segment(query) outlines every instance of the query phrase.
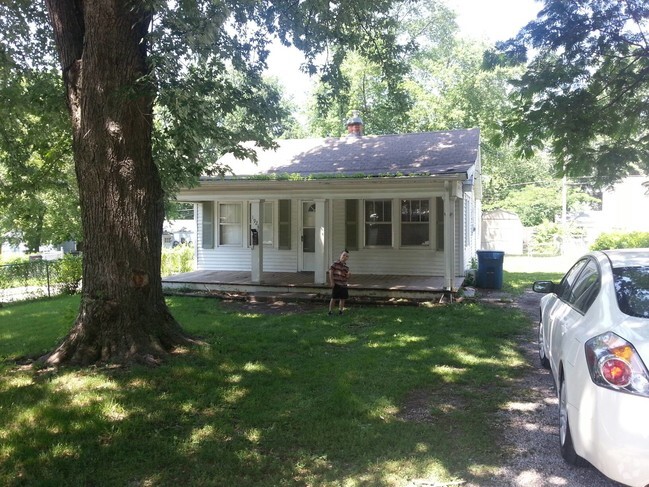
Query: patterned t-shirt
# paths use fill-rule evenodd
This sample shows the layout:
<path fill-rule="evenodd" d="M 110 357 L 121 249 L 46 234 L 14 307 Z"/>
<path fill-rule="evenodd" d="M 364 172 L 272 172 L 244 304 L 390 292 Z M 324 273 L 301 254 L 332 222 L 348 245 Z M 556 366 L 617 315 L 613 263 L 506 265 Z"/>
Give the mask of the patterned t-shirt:
<path fill-rule="evenodd" d="M 349 267 L 344 263 L 339 260 L 331 264 L 330 271 L 332 276 L 335 284 L 341 286 L 347 286 L 348 277 L 349 271 Z"/>

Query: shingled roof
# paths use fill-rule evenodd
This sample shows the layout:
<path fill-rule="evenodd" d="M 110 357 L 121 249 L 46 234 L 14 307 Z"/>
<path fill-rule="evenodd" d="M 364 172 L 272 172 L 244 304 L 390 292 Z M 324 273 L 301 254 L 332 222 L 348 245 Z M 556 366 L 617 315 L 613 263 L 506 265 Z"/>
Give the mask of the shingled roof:
<path fill-rule="evenodd" d="M 478 159 L 480 136 L 479 129 L 473 129 L 391 135 L 314 139 L 300 139 L 278 140 L 278 150 L 264 150 L 257 148 L 258 161 L 256 165 L 249 160 L 240 160 L 229 154 L 220 159 L 219 163 L 230 167 L 235 177 L 251 177 L 265 175 L 293 174 L 305 177 L 314 176 L 348 176 L 362 174 L 370 176 L 407 175 L 443 175 L 468 174 Z"/>

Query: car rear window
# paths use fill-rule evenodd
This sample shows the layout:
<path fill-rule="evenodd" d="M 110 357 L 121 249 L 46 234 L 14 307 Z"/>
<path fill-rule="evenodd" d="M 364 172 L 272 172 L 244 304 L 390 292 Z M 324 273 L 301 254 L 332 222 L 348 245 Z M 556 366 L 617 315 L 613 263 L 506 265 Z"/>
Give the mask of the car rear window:
<path fill-rule="evenodd" d="M 649 266 L 642 266 L 638 267 L 625 267 L 615 268 L 613 271 L 616 293 L 618 304 L 621 311 L 631 316 L 649 318 Z"/>

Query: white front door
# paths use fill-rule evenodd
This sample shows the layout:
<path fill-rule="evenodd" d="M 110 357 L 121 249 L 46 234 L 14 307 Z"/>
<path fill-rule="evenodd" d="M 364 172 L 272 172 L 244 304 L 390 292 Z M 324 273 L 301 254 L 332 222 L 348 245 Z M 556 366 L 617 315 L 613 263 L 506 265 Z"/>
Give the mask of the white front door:
<path fill-rule="evenodd" d="M 316 204 L 312 201 L 303 201 L 301 207 L 301 225 L 300 260 L 300 271 L 315 271 L 315 248 L 316 244 L 315 237 L 316 215 Z"/>

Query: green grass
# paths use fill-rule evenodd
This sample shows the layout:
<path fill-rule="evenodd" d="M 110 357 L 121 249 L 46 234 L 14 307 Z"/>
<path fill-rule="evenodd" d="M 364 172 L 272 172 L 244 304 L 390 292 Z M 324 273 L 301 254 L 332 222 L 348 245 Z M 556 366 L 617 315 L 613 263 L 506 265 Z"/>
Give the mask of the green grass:
<path fill-rule="evenodd" d="M 180 353 L 159 368 L 35 370 L 17 367 L 8 359 L 39 354 L 55 345 L 72 323 L 78 306 L 78 297 L 66 297 L 0 307 L 0 355 L 5 359 L 0 367 L 0 484 L 8 486 L 30 485 L 157 486 L 403 486 L 411 479 L 427 479 L 430 483 L 464 479 L 478 482 L 501 464 L 502 448 L 499 411 L 509 399 L 509 386 L 526 368 L 516 342 L 529 324 L 519 311 L 469 303 L 435 307 L 355 307 L 341 317 L 326 317 L 324 306 L 316 311 L 286 315 L 260 315 L 240 312 L 213 299 L 174 297 L 167 300 L 174 314 L 189 332 L 201 336 L 207 345 Z"/>
<path fill-rule="evenodd" d="M 563 272 L 543 272 L 527 273 L 503 271 L 503 283 L 502 290 L 510 293 L 514 295 L 521 295 L 526 289 L 530 289 L 534 281 L 539 280 L 550 280 L 556 283 L 560 281 L 564 274 Z"/>

